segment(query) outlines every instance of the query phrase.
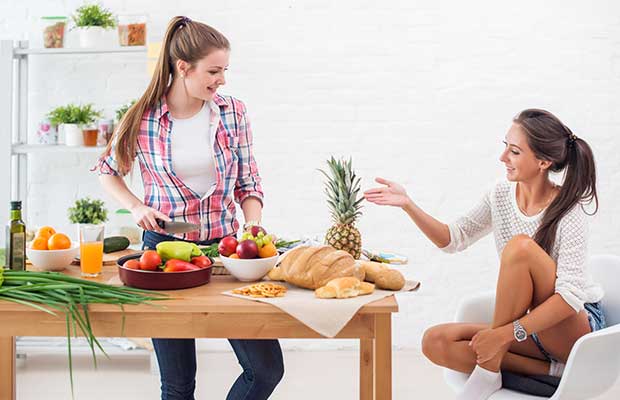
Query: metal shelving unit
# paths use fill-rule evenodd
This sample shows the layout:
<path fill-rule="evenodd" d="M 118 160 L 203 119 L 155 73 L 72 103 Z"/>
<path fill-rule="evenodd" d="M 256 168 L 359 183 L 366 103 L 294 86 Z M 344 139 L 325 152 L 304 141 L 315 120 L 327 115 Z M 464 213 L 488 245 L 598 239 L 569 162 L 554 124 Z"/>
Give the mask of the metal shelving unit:
<path fill-rule="evenodd" d="M 0 127 L 0 148 L 5 149 L 5 156 L 0 158 L 0 170 L 4 171 L 0 177 L 0 183 L 6 183 L 5 190 L 0 190 L 0 220 L 4 223 L 8 220 L 9 200 L 21 200 L 27 203 L 28 174 L 27 176 L 28 160 L 29 155 L 50 154 L 60 155 L 70 153 L 97 154 L 103 151 L 103 147 L 28 144 L 28 86 L 29 58 L 33 56 L 52 57 L 59 55 L 73 55 L 77 57 L 96 54 L 116 54 L 140 53 L 147 54 L 147 46 L 98 48 L 63 48 L 59 49 L 29 48 L 27 41 L 1 40 L 0 45 L 0 119 L 3 123 Z M 19 352 L 18 358 L 25 360 L 25 354 L 42 349 L 47 352 L 59 345 L 65 348 L 63 338 L 55 342 L 49 338 L 27 338 L 19 337 L 17 344 Z M 102 341 L 107 351 L 121 352 L 124 347 L 132 345 L 128 339 L 107 339 Z M 88 352 L 87 346 L 77 346 L 76 351 Z M 28 206 L 23 208 L 23 219 L 27 218 Z M 1 247 L 5 246 L 5 236 L 1 235 Z"/>
<path fill-rule="evenodd" d="M 0 120 L 4 122 L 0 131 L 0 146 L 7 151 L 4 157 L 0 157 L 0 169 L 8 172 L 3 174 L 8 181 L 6 186 L 9 190 L 0 191 L 0 220 L 8 221 L 8 205 L 10 200 L 18 200 L 27 201 L 27 171 L 29 154 L 100 153 L 103 147 L 75 147 L 60 145 L 48 145 L 28 144 L 28 84 L 29 58 L 33 56 L 52 57 L 59 55 L 73 55 L 77 57 L 96 54 L 131 54 L 140 53 L 147 54 L 147 46 L 94 48 L 62 48 L 58 49 L 36 48 L 28 48 L 28 41 L 1 40 L 0 45 L 0 100 Z M 24 218 L 26 218 L 28 208 L 24 207 Z M 5 245 L 3 236 L 1 245 Z"/>

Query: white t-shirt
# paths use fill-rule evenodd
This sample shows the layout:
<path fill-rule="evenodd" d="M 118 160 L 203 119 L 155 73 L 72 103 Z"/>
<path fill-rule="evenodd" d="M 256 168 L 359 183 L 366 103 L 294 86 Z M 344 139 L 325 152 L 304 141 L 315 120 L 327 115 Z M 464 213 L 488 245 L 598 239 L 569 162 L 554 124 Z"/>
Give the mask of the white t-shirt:
<path fill-rule="evenodd" d="M 519 210 L 516 200 L 516 182 L 501 182 L 491 191 L 485 195 L 481 202 L 466 215 L 449 225 L 450 243 L 441 250 L 450 253 L 461 251 L 493 231 L 497 250 L 500 255 L 507 242 L 516 235 L 523 234 L 533 237 L 542 219 L 544 212 L 531 216 L 526 216 Z M 587 222 L 587 217 L 580 204 L 576 204 L 559 222 L 551 255 L 557 266 L 555 288 L 555 292 L 577 311 L 583 309 L 584 303 L 596 303 L 603 297 L 603 289 L 593 282 L 587 268 L 587 248 L 589 236 Z"/>
<path fill-rule="evenodd" d="M 182 119 L 171 117 L 172 126 L 171 135 L 171 156 L 174 173 L 191 189 L 202 197 L 213 189 L 217 180 L 213 150 L 215 135 L 219 121 L 219 108 L 212 102 L 206 102 L 199 112 L 189 118 Z"/>

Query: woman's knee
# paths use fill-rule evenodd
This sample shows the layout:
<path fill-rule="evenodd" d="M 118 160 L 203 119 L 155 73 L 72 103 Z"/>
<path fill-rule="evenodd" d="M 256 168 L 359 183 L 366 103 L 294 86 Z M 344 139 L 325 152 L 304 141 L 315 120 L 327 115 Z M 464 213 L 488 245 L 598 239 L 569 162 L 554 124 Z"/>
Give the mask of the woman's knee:
<path fill-rule="evenodd" d="M 278 341 L 253 341 L 254 344 L 258 343 L 258 347 L 253 347 L 254 354 L 250 356 L 251 361 L 244 366 L 246 377 L 250 380 L 256 381 L 264 385 L 275 387 L 282 379 L 284 375 L 284 364 L 282 352 Z M 253 351 L 249 349 L 247 351 Z"/>
<path fill-rule="evenodd" d="M 447 350 L 449 339 L 445 331 L 444 326 L 438 325 L 430 328 L 425 331 L 422 340 L 422 352 L 429 360 L 436 364 L 443 365 L 448 354 Z"/>
<path fill-rule="evenodd" d="M 505 246 L 502 252 L 501 257 L 502 265 L 514 265 L 521 261 L 527 260 L 531 256 L 535 255 L 535 253 L 539 248 L 538 244 L 529 236 L 524 234 L 519 234 L 510 239 Z"/>

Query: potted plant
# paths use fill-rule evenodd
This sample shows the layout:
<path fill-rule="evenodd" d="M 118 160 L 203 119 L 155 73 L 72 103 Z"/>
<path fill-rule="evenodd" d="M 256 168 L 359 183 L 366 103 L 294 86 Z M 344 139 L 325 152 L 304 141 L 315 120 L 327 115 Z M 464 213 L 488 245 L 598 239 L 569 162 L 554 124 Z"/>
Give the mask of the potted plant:
<path fill-rule="evenodd" d="M 89 104 L 80 106 L 72 104 L 55 108 L 47 115 L 52 125 L 62 126 L 62 131 L 64 134 L 64 138 L 60 137 L 58 142 L 64 143 L 68 146 L 79 146 L 84 144 L 84 139 L 82 130 L 85 125 L 92 124 L 102 114 L 98 111 L 94 110 L 93 105 Z"/>
<path fill-rule="evenodd" d="M 116 123 L 118 124 L 129 109 L 135 104 L 137 100 L 135 99 L 134 99 L 129 102 L 125 104 L 124 104 L 117 109 L 115 113 L 116 115 Z"/>
<path fill-rule="evenodd" d="M 84 48 L 103 46 L 106 44 L 106 37 L 108 33 L 113 34 L 112 30 L 116 25 L 114 17 L 112 13 L 98 4 L 85 4 L 78 8 L 72 17 L 78 33 L 80 46 Z"/>
<path fill-rule="evenodd" d="M 73 207 L 68 208 L 68 217 L 71 223 L 77 224 L 77 236 L 79 241 L 79 226 L 82 224 L 89 224 L 98 225 L 108 221 L 107 211 L 102 200 L 91 199 L 88 197 L 77 199 Z"/>

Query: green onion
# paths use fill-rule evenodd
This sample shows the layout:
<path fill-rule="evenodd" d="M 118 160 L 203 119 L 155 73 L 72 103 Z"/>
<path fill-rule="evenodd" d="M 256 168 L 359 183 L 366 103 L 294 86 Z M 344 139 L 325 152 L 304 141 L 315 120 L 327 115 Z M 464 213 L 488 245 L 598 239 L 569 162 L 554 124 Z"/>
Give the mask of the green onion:
<path fill-rule="evenodd" d="M 73 335 L 77 336 L 78 327 L 86 339 L 92 353 L 95 369 L 97 365 L 95 346 L 107 357 L 108 357 L 100 343 L 93 333 L 87 306 L 94 303 L 118 305 L 121 309 L 122 313 L 121 335 L 124 335 L 125 318 L 124 309 L 124 304 L 148 304 L 152 301 L 169 299 L 167 295 L 162 293 L 127 287 L 118 287 L 96 282 L 70 277 L 61 273 L 49 272 L 15 271 L 0 268 L 0 299 L 31 307 L 44 312 L 54 315 L 58 312 L 65 314 L 67 333 L 70 380 L 73 398 L 73 385 L 71 339 L 71 328 L 73 328 Z"/>

